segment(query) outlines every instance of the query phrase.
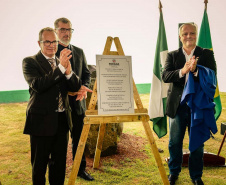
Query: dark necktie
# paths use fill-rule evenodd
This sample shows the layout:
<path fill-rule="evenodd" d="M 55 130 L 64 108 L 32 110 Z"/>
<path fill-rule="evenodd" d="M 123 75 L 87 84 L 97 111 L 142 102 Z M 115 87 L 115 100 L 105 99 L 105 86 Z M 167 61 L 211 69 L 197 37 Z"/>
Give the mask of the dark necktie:
<path fill-rule="evenodd" d="M 63 101 L 62 96 L 60 90 L 59 92 L 59 99 L 58 108 L 61 110 L 63 110 L 64 106 L 63 105 Z M 55 59 L 51 58 L 49 58 L 48 61 L 49 61 L 52 68 L 53 70 L 57 67 L 53 64 L 55 63 Z"/>

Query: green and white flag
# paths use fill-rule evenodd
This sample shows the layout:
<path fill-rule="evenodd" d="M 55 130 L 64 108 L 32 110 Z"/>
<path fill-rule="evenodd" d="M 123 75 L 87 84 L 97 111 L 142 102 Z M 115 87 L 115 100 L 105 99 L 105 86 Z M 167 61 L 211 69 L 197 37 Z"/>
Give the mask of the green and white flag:
<path fill-rule="evenodd" d="M 160 138 L 166 135 L 167 133 L 167 118 L 165 114 L 167 91 L 169 86 L 170 85 L 163 82 L 161 76 L 162 70 L 165 64 L 166 56 L 167 58 L 168 49 L 166 36 L 164 23 L 163 18 L 162 11 L 160 11 L 159 28 L 157 43 L 156 47 L 154 63 L 153 70 L 153 77 L 151 85 L 150 99 L 149 104 L 149 109 L 148 113 L 150 117 L 150 119 L 153 123 L 153 129 L 158 136 Z"/>
<path fill-rule="evenodd" d="M 205 8 L 203 17 L 199 34 L 198 42 L 197 45 L 203 48 L 207 48 L 208 49 L 213 50 L 211 38 L 210 29 L 209 24 L 208 17 L 206 9 Z M 215 108 L 215 119 L 217 120 L 219 117 L 221 113 L 222 109 L 221 101 L 219 91 L 218 84 L 217 82 L 217 86 L 216 91 L 214 97 L 214 101 L 216 105 Z"/>

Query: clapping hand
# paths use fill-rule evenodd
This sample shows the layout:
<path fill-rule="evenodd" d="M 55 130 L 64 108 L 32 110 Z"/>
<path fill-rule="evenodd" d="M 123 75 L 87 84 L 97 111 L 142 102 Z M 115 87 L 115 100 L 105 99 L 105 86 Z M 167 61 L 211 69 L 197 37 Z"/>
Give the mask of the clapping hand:
<path fill-rule="evenodd" d="M 190 66 L 190 71 L 193 72 L 195 71 L 197 64 L 198 56 L 196 59 L 195 56 L 194 56 L 189 60 L 191 61 Z"/>
<path fill-rule="evenodd" d="M 183 76 L 188 73 L 190 72 L 191 60 L 187 61 L 181 71 L 181 72 Z"/>
<path fill-rule="evenodd" d="M 64 49 L 60 52 L 60 63 L 66 70 L 66 74 L 70 74 L 71 70 L 70 60 L 72 56 L 71 54 L 71 50 L 70 50 L 66 48 Z"/>

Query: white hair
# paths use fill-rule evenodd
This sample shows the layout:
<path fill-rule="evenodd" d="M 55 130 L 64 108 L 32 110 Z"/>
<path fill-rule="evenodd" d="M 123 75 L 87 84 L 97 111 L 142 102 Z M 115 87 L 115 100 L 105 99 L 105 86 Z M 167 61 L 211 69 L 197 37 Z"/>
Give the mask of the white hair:
<path fill-rule="evenodd" d="M 194 27 L 195 28 L 196 36 L 198 33 L 198 28 L 196 24 L 194 23 L 186 23 L 182 24 L 179 28 L 179 36 L 181 36 L 182 29 L 185 25 L 189 25 Z"/>

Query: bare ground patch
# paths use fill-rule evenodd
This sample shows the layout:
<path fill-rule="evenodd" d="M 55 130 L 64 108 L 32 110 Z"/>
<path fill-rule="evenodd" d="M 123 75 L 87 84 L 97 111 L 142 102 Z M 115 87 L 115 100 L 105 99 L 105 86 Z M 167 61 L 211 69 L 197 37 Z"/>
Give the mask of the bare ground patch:
<path fill-rule="evenodd" d="M 100 163 L 100 167 L 102 166 L 104 161 L 108 161 L 110 160 L 114 162 L 113 166 L 116 167 L 122 166 L 122 162 L 129 159 L 129 160 L 140 159 L 144 159 L 148 158 L 144 151 L 144 145 L 147 144 L 147 140 L 146 139 L 141 137 L 123 133 L 122 134 L 118 143 L 116 154 L 110 156 L 102 157 L 101 158 Z M 67 166 L 66 173 L 67 175 L 70 174 L 72 166 L 73 161 L 72 158 L 72 149 L 71 145 L 68 146 L 67 161 Z M 88 171 L 92 169 L 93 167 L 93 158 L 90 158 L 86 157 L 87 164 L 87 168 L 86 168 Z"/>

